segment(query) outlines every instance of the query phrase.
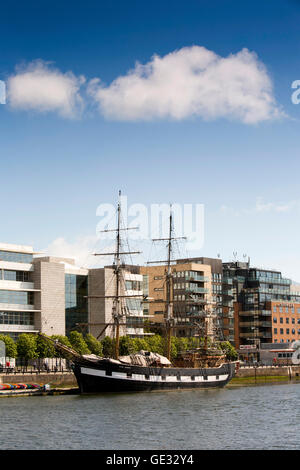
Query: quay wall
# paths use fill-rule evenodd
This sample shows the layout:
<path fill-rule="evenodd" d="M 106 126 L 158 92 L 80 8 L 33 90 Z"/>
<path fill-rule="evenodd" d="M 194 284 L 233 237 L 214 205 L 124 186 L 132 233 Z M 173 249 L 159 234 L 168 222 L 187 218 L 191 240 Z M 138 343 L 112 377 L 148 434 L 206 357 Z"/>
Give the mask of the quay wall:
<path fill-rule="evenodd" d="M 276 376 L 287 377 L 287 379 L 291 379 L 299 377 L 300 379 L 300 366 L 261 366 L 259 367 L 243 367 L 239 369 L 235 376 L 235 377 L 239 378 L 246 377 L 265 377 Z"/>
<path fill-rule="evenodd" d="M 52 386 L 65 386 L 78 387 L 77 382 L 75 377 L 72 372 L 60 372 L 52 373 L 42 372 L 40 373 L 20 373 L 0 374 L 0 383 L 36 383 L 42 385 L 49 384 Z"/>

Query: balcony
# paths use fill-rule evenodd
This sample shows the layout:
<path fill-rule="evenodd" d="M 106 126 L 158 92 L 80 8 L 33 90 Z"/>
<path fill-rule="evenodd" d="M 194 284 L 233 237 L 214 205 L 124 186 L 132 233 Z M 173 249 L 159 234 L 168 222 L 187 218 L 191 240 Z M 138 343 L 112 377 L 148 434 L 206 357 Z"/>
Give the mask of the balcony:
<path fill-rule="evenodd" d="M 241 338 L 272 338 L 272 334 L 268 332 L 248 332 L 246 333 L 240 333 L 239 336 Z"/>
<path fill-rule="evenodd" d="M 200 275 L 198 276 L 191 276 L 185 277 L 185 280 L 189 281 L 204 282 L 208 282 L 209 280 L 209 278 L 204 276 L 200 276 Z"/>
<path fill-rule="evenodd" d="M 195 293 L 208 293 L 209 291 L 209 289 L 200 287 L 188 286 L 190 287 L 186 287 L 186 292 Z"/>
<path fill-rule="evenodd" d="M 246 311 L 239 311 L 239 315 L 242 316 L 271 316 L 272 314 L 271 310 L 248 310 Z"/>
<path fill-rule="evenodd" d="M 270 321 L 244 321 L 246 322 L 241 321 L 239 324 L 239 325 L 241 328 L 250 327 L 267 327 L 271 328 L 272 326 L 272 322 Z"/>

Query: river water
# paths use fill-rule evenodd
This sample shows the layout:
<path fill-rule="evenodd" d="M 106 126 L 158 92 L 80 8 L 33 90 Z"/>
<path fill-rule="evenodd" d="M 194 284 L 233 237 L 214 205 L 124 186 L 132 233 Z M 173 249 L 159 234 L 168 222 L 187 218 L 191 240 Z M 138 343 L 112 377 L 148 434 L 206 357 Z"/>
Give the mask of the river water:
<path fill-rule="evenodd" d="M 29 397 L 7 397 L 0 399 L 0 450 L 67 450 L 71 449 L 94 450 L 106 449 L 121 450 L 189 450 L 216 449 L 300 449 L 300 384 L 289 384 L 238 387 L 228 386 L 223 389 L 142 393 L 105 394 L 88 396 L 72 395 Z"/>

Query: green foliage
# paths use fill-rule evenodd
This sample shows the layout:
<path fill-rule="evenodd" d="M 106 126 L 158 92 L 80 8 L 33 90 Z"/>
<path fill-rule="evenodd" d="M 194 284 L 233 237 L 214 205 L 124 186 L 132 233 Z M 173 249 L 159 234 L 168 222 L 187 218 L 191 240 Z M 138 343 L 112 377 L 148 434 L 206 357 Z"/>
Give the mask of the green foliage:
<path fill-rule="evenodd" d="M 72 346 L 68 338 L 68 337 L 61 335 L 53 335 L 50 337 L 54 340 L 59 340 L 57 341 L 68 347 L 72 348 Z M 54 357 L 61 357 L 62 355 L 62 354 L 59 350 L 55 349 Z"/>
<path fill-rule="evenodd" d="M 56 353 L 54 345 L 49 341 L 38 335 L 36 338 L 36 347 L 37 357 L 40 358 L 50 358 L 55 357 L 55 353 Z"/>
<path fill-rule="evenodd" d="M 59 335 L 52 335 L 51 338 L 55 340 L 55 339 L 59 341 L 61 343 L 68 347 L 72 348 L 72 346 L 67 336 Z"/>
<path fill-rule="evenodd" d="M 225 341 L 220 343 L 220 346 L 222 350 L 226 355 L 226 359 L 231 360 L 237 360 L 238 358 L 238 353 L 229 341 Z"/>
<path fill-rule="evenodd" d="M 120 338 L 119 351 L 120 356 L 130 355 L 131 354 L 135 352 L 135 343 L 134 345 L 133 339 L 127 336 L 124 336 Z"/>
<path fill-rule="evenodd" d="M 131 341 L 132 339 L 133 352 L 137 352 L 141 350 L 146 350 L 150 349 L 148 347 L 147 341 L 145 339 L 137 338 L 132 338 Z"/>
<path fill-rule="evenodd" d="M 10 336 L 4 335 L 0 335 L 0 340 L 4 341 L 6 345 L 6 355 L 9 357 L 19 357 L 29 359 L 51 357 L 61 357 L 61 352 L 57 350 L 53 345 L 42 337 L 27 333 L 20 335 L 15 343 Z M 55 339 L 66 346 L 76 350 L 80 354 L 88 354 L 92 353 L 104 357 L 114 357 L 114 351 L 115 341 L 108 336 L 99 341 L 89 333 L 84 338 L 81 332 L 76 331 L 72 331 L 69 337 L 58 335 L 51 336 L 51 339 Z M 127 355 L 143 350 L 154 352 L 166 356 L 166 337 L 156 334 L 140 338 L 131 338 L 127 336 L 120 337 L 120 356 Z M 175 359 L 180 354 L 189 349 L 197 348 L 204 345 L 204 338 L 186 337 L 172 337 L 171 342 L 171 360 Z M 238 355 L 235 349 L 227 340 L 219 344 L 220 349 L 225 353 L 228 360 L 236 360 Z M 210 340 L 208 344 L 210 347 Z"/>
<path fill-rule="evenodd" d="M 146 338 L 146 342 L 148 346 L 148 348 L 147 349 L 152 352 L 157 353 L 161 355 L 164 355 L 165 353 L 165 341 L 163 337 L 159 335 L 154 335 Z"/>
<path fill-rule="evenodd" d="M 81 333 L 77 331 L 71 331 L 69 337 L 70 342 L 72 346 L 72 348 L 80 354 L 90 354 L 90 351 L 83 337 L 82 333 Z"/>
<path fill-rule="evenodd" d="M 86 334 L 85 339 L 87 346 L 91 352 L 91 353 L 96 355 L 101 356 L 103 355 L 103 350 L 102 343 L 96 339 L 93 335 L 89 334 Z"/>
<path fill-rule="evenodd" d="M 6 356 L 12 358 L 16 358 L 18 353 L 17 352 L 17 347 L 14 341 L 10 336 L 1 334 L 0 336 L 0 340 L 2 340 L 5 344 L 6 352 Z"/>
<path fill-rule="evenodd" d="M 101 342 L 103 350 L 103 356 L 106 357 L 113 357 L 114 355 L 114 342 L 110 337 L 106 336 Z"/>
<path fill-rule="evenodd" d="M 17 352 L 19 357 L 24 358 L 27 362 L 29 359 L 33 359 L 38 357 L 37 348 L 37 336 L 32 334 L 24 333 L 18 337 L 17 344 Z"/>

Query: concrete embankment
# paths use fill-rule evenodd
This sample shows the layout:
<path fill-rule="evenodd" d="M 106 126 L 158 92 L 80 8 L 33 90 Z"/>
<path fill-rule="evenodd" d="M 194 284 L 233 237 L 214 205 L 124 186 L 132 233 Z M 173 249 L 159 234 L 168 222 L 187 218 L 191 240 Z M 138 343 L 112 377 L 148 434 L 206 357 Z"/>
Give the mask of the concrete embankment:
<path fill-rule="evenodd" d="M 70 389 L 78 387 L 76 379 L 72 372 L 43 372 L 39 373 L 29 372 L 17 372 L 19 373 L 0 374 L 0 384 L 15 384 L 19 383 L 32 384 L 38 384 L 42 386 L 48 384 L 50 385 L 50 390 L 53 389 L 66 388 Z"/>
<path fill-rule="evenodd" d="M 252 367 L 243 367 L 239 369 L 235 376 L 229 384 L 241 384 L 257 383 L 285 381 L 296 380 L 300 379 L 300 366 L 262 366 L 256 367 L 250 366 Z"/>

